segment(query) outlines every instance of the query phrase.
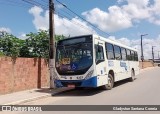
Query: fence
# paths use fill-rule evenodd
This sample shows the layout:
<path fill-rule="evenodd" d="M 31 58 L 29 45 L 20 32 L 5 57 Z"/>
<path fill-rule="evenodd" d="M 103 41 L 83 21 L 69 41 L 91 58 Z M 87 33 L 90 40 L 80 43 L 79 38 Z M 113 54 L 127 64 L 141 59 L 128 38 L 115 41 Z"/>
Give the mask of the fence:
<path fill-rule="evenodd" d="M 8 57 L 0 57 L 0 94 L 2 94 L 14 92 L 19 91 L 36 88 L 47 87 L 49 86 L 49 76 L 48 65 L 46 61 L 46 60 L 38 58 L 18 58 L 14 60 L 12 58 Z"/>

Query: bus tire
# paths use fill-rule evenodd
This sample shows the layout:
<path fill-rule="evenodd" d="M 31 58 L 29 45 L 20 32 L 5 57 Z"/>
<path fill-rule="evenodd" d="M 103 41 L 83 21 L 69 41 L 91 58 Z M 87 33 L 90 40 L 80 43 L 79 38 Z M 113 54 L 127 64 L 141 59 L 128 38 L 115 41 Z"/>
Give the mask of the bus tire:
<path fill-rule="evenodd" d="M 108 76 L 108 84 L 102 86 L 102 89 L 105 90 L 111 90 L 113 88 L 114 84 L 114 79 L 112 75 L 110 73 Z"/>
<path fill-rule="evenodd" d="M 131 78 L 130 76 L 129 81 L 133 82 L 135 79 L 135 75 L 134 70 L 131 70 Z"/>

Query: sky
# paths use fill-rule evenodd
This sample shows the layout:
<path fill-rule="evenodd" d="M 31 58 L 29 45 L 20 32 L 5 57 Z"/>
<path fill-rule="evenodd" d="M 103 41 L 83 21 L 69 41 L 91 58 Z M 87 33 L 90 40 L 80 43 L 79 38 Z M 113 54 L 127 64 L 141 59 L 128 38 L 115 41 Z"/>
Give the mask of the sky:
<path fill-rule="evenodd" d="M 82 20 L 77 16 L 72 13 L 63 6 L 54 0 L 55 10 L 54 18 L 55 28 L 55 33 L 61 35 L 70 36 L 74 36 L 88 34 L 97 34 L 115 41 L 119 42 L 137 49 L 139 54 L 139 59 L 141 54 L 140 41 L 140 36 L 143 34 L 149 34 L 143 37 L 144 58 L 148 59 L 152 58 L 152 46 L 154 46 L 154 52 L 155 58 L 158 58 L 158 54 L 160 50 L 160 0 L 58 0 L 67 6 L 70 9 L 83 18 Z M 6 31 L 22 39 L 26 38 L 25 34 L 32 32 L 37 32 L 39 29 L 48 30 L 48 22 L 49 18 L 47 4 L 48 6 L 48 0 L 26 0 L 27 1 L 32 1 L 32 5 L 28 3 L 23 0 L 0 0 L 0 31 Z M 37 3 L 43 4 L 40 6 L 36 6 Z M 94 28 L 91 24 L 95 26 L 101 30 Z M 83 20 L 84 19 L 91 23 L 90 24 Z"/>

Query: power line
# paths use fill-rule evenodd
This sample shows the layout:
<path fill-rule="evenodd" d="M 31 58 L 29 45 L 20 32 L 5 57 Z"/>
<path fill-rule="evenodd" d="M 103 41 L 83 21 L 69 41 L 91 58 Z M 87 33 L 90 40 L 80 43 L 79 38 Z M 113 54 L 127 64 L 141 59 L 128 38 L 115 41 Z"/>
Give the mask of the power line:
<path fill-rule="evenodd" d="M 44 3 L 45 3 L 46 6 L 49 7 L 48 1 L 42 0 L 40 0 Z"/>
<path fill-rule="evenodd" d="M 33 3 L 38 4 L 38 5 L 43 7 L 46 8 L 46 6 L 38 2 L 33 0 L 29 0 L 29 1 L 33 1 Z M 48 6 L 48 8 L 49 8 L 49 7 Z"/>
<path fill-rule="evenodd" d="M 41 0 L 42 2 L 47 3 L 49 3 L 45 1 L 47 0 Z"/>
<path fill-rule="evenodd" d="M 29 4 L 38 6 L 45 10 L 48 10 L 48 6 L 46 6 L 36 1 L 32 0 L 21 0 Z"/>
<path fill-rule="evenodd" d="M 96 26 L 94 25 L 90 22 L 85 19 L 73 11 L 64 4 L 61 2 L 57 0 L 56 1 L 63 6 L 68 10 L 74 14 L 81 19 L 86 22 L 93 27 L 102 32 L 108 35 L 109 36 L 111 35 L 106 32 L 102 30 Z"/>
<path fill-rule="evenodd" d="M 69 21 L 69 22 L 82 28 L 93 33 L 95 31 L 90 30 L 85 26 L 75 21 L 71 21 L 68 16 L 65 15 L 57 12 L 56 13 L 59 17 L 64 18 Z"/>
<path fill-rule="evenodd" d="M 60 11 L 74 18 L 74 16 L 68 12 L 62 9 L 60 10 L 59 11 Z M 57 11 L 58 11 L 58 10 L 57 10 Z"/>
<path fill-rule="evenodd" d="M 56 14 L 61 17 L 64 18 L 65 18 L 72 23 L 76 24 L 77 25 L 78 25 L 83 28 L 93 33 L 95 31 L 91 30 L 93 31 L 90 30 L 85 26 L 80 23 L 73 20 L 72 21 L 69 19 L 73 19 L 71 14 L 63 10 L 61 10 L 62 12 L 67 14 L 69 16 L 66 16 L 66 15 L 56 11 Z M 73 21 L 74 21 L 75 22 L 73 22 Z"/>
<path fill-rule="evenodd" d="M 93 33 L 94 32 L 96 31 L 92 30 L 88 29 L 89 28 L 81 24 L 80 23 L 73 20 L 71 21 L 73 15 L 63 10 L 61 10 L 62 12 L 67 14 L 68 15 L 70 16 L 67 16 L 63 14 L 58 12 L 56 13 L 59 17 L 64 18 L 69 21 L 69 22 L 82 28 Z M 45 10 L 48 10 L 48 6 L 44 5 L 39 2 L 32 0 L 20 0 L 32 6 L 36 6 L 35 5 L 40 7 Z M 22 3 L 10 0 L 7 1 L 10 3 L 15 3 L 15 5 L 19 5 L 17 4 L 22 5 L 24 4 Z M 45 1 L 43 0 L 42 0 L 43 2 Z"/>
<path fill-rule="evenodd" d="M 22 3 L 16 1 L 8 0 L 3 0 L 5 1 L 0 1 L 0 4 L 3 4 L 13 6 L 19 6 L 25 8 L 29 8 L 29 6 L 26 6 Z"/>

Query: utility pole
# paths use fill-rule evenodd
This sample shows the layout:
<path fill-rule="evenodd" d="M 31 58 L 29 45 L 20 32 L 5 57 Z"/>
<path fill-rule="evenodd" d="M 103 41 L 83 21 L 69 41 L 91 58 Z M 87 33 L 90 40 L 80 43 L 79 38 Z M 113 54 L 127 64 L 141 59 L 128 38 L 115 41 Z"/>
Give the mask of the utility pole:
<path fill-rule="evenodd" d="M 142 38 L 142 34 L 141 36 L 141 59 L 142 63 L 144 59 L 143 53 L 143 49 Z"/>
<path fill-rule="evenodd" d="M 154 53 L 153 48 L 156 46 L 152 46 L 152 55 L 153 65 L 154 63 Z"/>
<path fill-rule="evenodd" d="M 159 50 L 158 53 L 158 59 L 160 59 L 160 57 L 159 52 L 160 52 Z"/>
<path fill-rule="evenodd" d="M 54 83 L 54 35 L 55 37 L 54 32 L 54 5 L 53 0 L 49 0 L 49 62 L 50 76 L 50 88 L 55 88 Z"/>

